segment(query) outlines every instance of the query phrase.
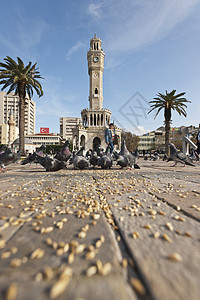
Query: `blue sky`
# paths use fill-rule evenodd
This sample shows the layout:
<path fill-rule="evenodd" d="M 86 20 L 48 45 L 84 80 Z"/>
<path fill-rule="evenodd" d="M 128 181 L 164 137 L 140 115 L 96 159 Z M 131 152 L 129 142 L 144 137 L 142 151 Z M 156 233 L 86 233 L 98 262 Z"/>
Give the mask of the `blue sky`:
<path fill-rule="evenodd" d="M 140 134 L 163 125 L 163 112 L 154 121 L 154 113 L 147 115 L 149 107 L 148 101 L 152 100 L 158 92 L 164 93 L 175 89 L 179 92 L 186 92 L 186 98 L 192 102 L 188 106 L 188 118 L 180 117 L 174 112 L 172 126 L 189 125 L 193 124 L 197 126 L 200 121 L 200 102 L 199 98 L 200 76 L 200 0 L 108 0 L 92 1 L 36 0 L 32 1 L 22 0 L 8 0 L 1 3 L 0 50 L 0 62 L 8 55 L 15 59 L 18 55 L 26 64 L 30 61 L 38 63 L 39 71 L 45 79 L 41 81 L 44 91 L 44 96 L 39 99 L 36 95 L 32 98 L 36 101 L 37 108 L 36 117 L 36 133 L 40 127 L 49 127 L 51 132 L 59 132 L 59 117 L 80 116 L 81 109 L 88 107 L 89 81 L 87 66 L 87 51 L 89 50 L 90 40 L 96 32 L 102 41 L 102 47 L 105 52 L 104 87 L 104 108 L 110 109 L 116 124 L 136 134 Z"/>

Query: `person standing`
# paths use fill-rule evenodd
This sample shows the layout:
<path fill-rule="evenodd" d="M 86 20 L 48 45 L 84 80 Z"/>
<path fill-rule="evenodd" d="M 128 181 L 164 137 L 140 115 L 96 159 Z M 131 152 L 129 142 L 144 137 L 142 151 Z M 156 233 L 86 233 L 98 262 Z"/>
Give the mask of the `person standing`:
<path fill-rule="evenodd" d="M 200 153 L 200 123 L 199 125 L 199 129 L 197 135 L 197 152 L 199 156 Z"/>
<path fill-rule="evenodd" d="M 111 123 L 109 125 L 109 129 L 108 127 L 105 131 L 105 140 L 106 144 L 110 147 L 110 153 L 112 154 L 114 150 L 114 146 L 115 134 L 114 125 L 115 124 Z"/>

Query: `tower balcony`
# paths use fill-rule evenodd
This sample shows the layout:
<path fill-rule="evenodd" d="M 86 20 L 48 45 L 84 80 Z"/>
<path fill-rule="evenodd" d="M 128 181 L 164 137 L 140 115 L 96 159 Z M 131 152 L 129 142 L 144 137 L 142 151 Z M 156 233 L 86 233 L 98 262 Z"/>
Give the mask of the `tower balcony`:
<path fill-rule="evenodd" d="M 85 127 L 105 127 L 109 125 L 111 118 L 111 111 L 107 109 L 83 109 L 81 112 L 82 121 L 82 125 Z"/>

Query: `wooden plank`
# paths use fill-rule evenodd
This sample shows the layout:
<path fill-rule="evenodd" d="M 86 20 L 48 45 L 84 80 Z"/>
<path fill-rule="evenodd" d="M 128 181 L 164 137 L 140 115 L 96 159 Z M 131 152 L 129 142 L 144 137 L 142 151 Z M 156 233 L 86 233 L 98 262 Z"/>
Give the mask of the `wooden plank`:
<path fill-rule="evenodd" d="M 40 179 L 31 183 L 30 186 L 26 185 L 25 190 L 23 188 L 13 196 L 3 199 L 7 205 L 15 200 L 15 206 L 11 213 L 13 218 L 16 211 L 16 218 L 19 218 L 19 211 L 22 207 L 27 209 L 22 211 L 23 214 L 32 213 L 32 218 L 22 224 L 21 230 L 15 231 L 15 235 L 9 236 L 9 240 L 5 233 L 6 247 L 0 251 L 1 256 L 0 265 L 0 289 L 3 297 L 7 288 L 11 282 L 17 282 L 19 289 L 18 295 L 21 300 L 26 299 L 49 299 L 50 290 L 58 279 L 62 268 L 69 266 L 73 271 L 73 275 L 68 288 L 59 299 L 73 299 L 77 295 L 81 295 L 91 300 L 98 293 L 97 299 L 101 299 L 107 295 L 111 299 L 137 299 L 135 294 L 127 282 L 121 263 L 120 251 L 110 227 L 105 219 L 104 214 L 98 200 L 99 196 L 96 191 L 96 182 L 84 174 L 78 174 L 73 177 L 60 175 L 59 177 L 53 175 L 44 180 Z M 97 275 L 92 276 L 91 278 L 86 276 L 88 268 L 92 266 L 96 266 L 99 260 L 98 266 L 102 262 L 102 269 L 106 264 L 111 266 L 111 270 L 104 277 L 103 271 L 97 270 Z M 37 249 L 41 249 L 44 254 L 40 259 L 31 259 L 32 253 Z M 47 280 L 44 274 L 47 267 L 51 269 L 53 277 Z M 84 245 L 84 249 L 80 254 L 76 252 L 76 243 Z M 60 253 L 63 244 L 69 244 L 69 250 L 65 253 Z M 22 264 L 18 267 L 12 267 L 13 259 L 18 259 Z M 15 246 L 18 251 L 12 254 L 7 258 L 3 258 L 6 253 L 11 252 Z M 78 234 L 83 231 L 86 227 L 86 236 L 81 238 Z M 74 254 L 74 261 L 69 263 L 70 252 Z M 10 222 L 9 227 L 11 232 L 16 227 Z M 11 210 L 4 206 L 4 215 L 7 209 L 7 217 Z M 47 238 L 52 239 L 52 246 L 46 243 Z M 18 201 L 22 197 L 22 202 L 26 204 L 21 207 Z M 49 228 L 53 228 L 51 232 L 47 233 L 43 232 Z M 58 223 L 63 223 L 62 228 L 58 228 Z M 86 213 L 82 219 L 79 213 Z M 89 252 L 94 253 L 94 257 L 88 255 Z M 103 241 L 97 245 L 96 241 Z M 35 223 L 39 224 L 32 226 Z"/>
<path fill-rule="evenodd" d="M 112 208 L 112 211 L 122 236 L 129 249 L 130 250 L 144 281 L 151 291 L 155 299 L 198 299 L 200 290 L 199 286 L 200 270 L 199 266 L 200 260 L 199 252 L 200 248 L 199 240 L 200 240 L 199 224 L 193 219 L 183 215 L 171 207 L 152 196 L 148 192 L 150 182 L 145 182 L 139 178 L 135 181 L 135 185 L 131 188 L 133 184 L 133 177 L 128 179 L 124 177 L 123 181 L 121 177 L 113 179 L 113 187 L 112 181 L 108 182 L 109 190 L 112 190 L 114 195 L 104 194 Z M 178 253 L 183 261 L 178 262 L 170 261 L 169 256 L 173 253 Z M 160 234 L 160 238 L 153 238 L 156 231 Z M 120 188 L 120 182 L 123 182 L 123 188 Z M 168 241 L 164 238 L 170 237 Z"/>

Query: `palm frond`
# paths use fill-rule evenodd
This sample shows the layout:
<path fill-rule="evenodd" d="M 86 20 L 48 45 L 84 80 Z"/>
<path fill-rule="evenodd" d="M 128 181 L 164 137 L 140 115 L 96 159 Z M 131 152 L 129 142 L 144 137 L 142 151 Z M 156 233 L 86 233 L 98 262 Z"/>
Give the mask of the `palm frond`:
<path fill-rule="evenodd" d="M 31 86 L 30 85 L 28 89 L 27 87 L 26 93 L 27 92 L 29 99 L 31 99 L 33 95 L 33 90 Z"/>
<path fill-rule="evenodd" d="M 5 79 L 0 81 L 0 85 L 3 84 L 7 83 L 9 81 Z"/>
<path fill-rule="evenodd" d="M 39 97 L 43 96 L 44 93 L 43 92 L 42 87 L 39 81 L 35 80 L 35 83 L 34 88 L 36 91 Z"/>
<path fill-rule="evenodd" d="M 25 67 L 24 72 L 26 74 L 27 74 L 31 71 L 30 67 L 31 67 L 32 62 L 28 62 L 30 63 Z"/>
<path fill-rule="evenodd" d="M 8 94 L 14 90 L 15 90 L 16 86 L 16 83 L 15 83 L 11 84 L 11 85 L 7 93 Z"/>
<path fill-rule="evenodd" d="M 186 94 L 187 93 L 183 92 L 181 93 L 176 95 L 176 98 L 182 97 L 182 96 Z"/>
<path fill-rule="evenodd" d="M 0 63 L 0 67 L 5 68 L 3 69 L 11 70 L 13 68 L 12 65 L 7 64 L 3 63 Z M 0 70 L 0 71 L 4 71 L 2 70 Z"/>
<path fill-rule="evenodd" d="M 18 67 L 17 63 L 10 57 L 8 56 L 5 58 L 4 59 L 7 63 L 8 65 L 13 67 L 16 68 Z"/>
<path fill-rule="evenodd" d="M 157 110 L 156 114 L 154 118 L 155 119 L 156 117 L 162 109 L 168 109 L 170 112 L 171 110 L 171 109 L 178 112 L 179 115 L 187 116 L 186 110 L 187 106 L 186 103 L 191 103 L 190 101 L 183 97 L 181 97 L 185 95 L 185 92 L 179 93 L 180 94 L 175 94 L 176 92 L 176 90 L 172 90 L 172 91 L 168 93 L 166 89 L 166 93 L 165 94 L 159 93 L 158 92 L 157 97 L 153 98 L 155 99 L 148 102 L 151 104 L 150 107 L 151 108 L 148 114 L 153 111 L 156 110 Z"/>
<path fill-rule="evenodd" d="M 4 90 L 9 86 L 12 84 L 13 84 L 13 80 L 11 79 L 9 80 L 5 80 L 4 79 L 5 83 L 2 88 L 2 90 Z M 0 84 L 2 83 L 1 81 Z"/>
<path fill-rule="evenodd" d="M 7 56 L 8 57 L 4 58 L 4 62 L 0 63 L 0 79 L 2 79 L 0 82 L 3 86 L 2 89 L 9 87 L 8 93 L 9 93 L 14 90 L 15 94 L 19 95 L 20 90 L 19 87 L 20 83 L 24 82 L 25 86 L 25 91 L 31 98 L 33 95 L 33 89 L 34 89 L 39 97 L 43 96 L 43 92 L 41 84 L 37 79 L 43 79 L 38 70 L 38 68 L 36 69 L 37 62 L 32 65 L 32 62 L 29 62 L 25 67 L 24 63 L 21 58 L 17 57 L 17 62 L 12 59 L 11 57 Z"/>
<path fill-rule="evenodd" d="M 154 118 L 155 119 L 159 113 L 163 108 L 164 107 L 160 107 L 157 111 L 157 112 Z"/>
<path fill-rule="evenodd" d="M 22 71 L 24 68 L 24 64 L 22 60 L 18 57 L 17 56 L 18 64 L 19 67 Z"/>
<path fill-rule="evenodd" d="M 185 109 L 181 107 L 177 107 L 174 109 L 172 109 L 179 113 L 179 115 L 182 115 L 186 117 L 187 115 L 187 113 Z"/>
<path fill-rule="evenodd" d="M 176 91 L 177 90 L 173 90 L 169 93 L 165 93 L 170 97 L 173 97 L 175 95 Z"/>

